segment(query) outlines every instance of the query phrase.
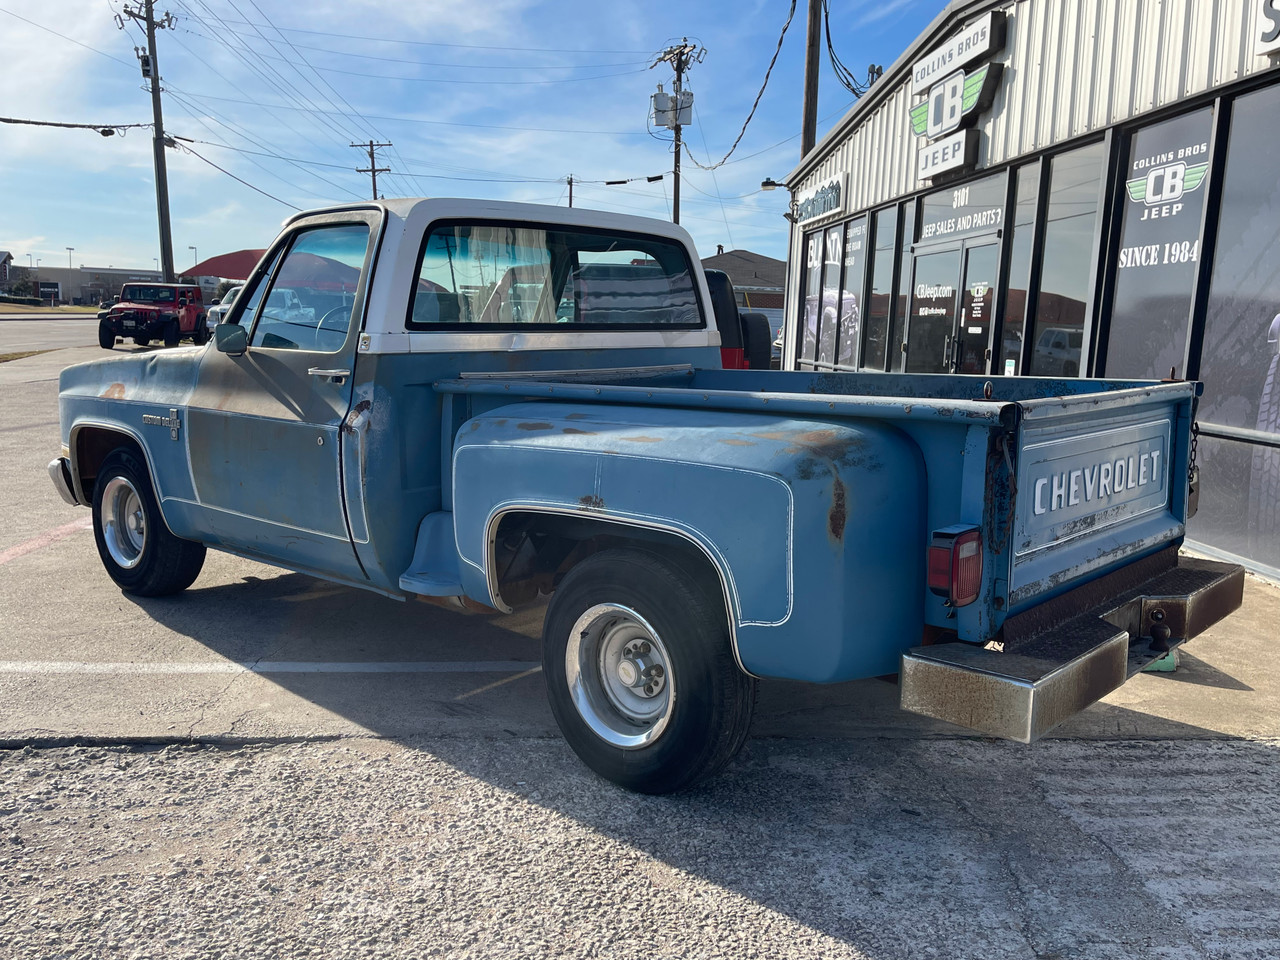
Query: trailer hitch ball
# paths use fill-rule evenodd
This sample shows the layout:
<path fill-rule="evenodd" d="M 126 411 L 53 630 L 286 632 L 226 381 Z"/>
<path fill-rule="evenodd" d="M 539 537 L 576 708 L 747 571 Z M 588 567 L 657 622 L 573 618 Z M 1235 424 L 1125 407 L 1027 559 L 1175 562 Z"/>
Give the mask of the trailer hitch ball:
<path fill-rule="evenodd" d="M 1169 626 L 1164 623 L 1166 613 L 1161 609 L 1157 608 L 1151 612 L 1152 625 L 1150 632 L 1152 639 L 1148 649 L 1157 652 L 1168 652 L 1170 648 L 1171 630 Z"/>

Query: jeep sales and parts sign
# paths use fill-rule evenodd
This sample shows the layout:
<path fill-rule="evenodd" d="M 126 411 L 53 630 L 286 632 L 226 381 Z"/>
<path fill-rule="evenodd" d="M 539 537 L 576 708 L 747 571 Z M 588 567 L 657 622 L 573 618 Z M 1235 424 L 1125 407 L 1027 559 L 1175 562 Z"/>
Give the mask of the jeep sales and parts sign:
<path fill-rule="evenodd" d="M 928 143 L 919 148 L 917 162 L 917 178 L 922 181 L 951 170 L 972 169 L 976 166 L 979 134 L 974 126 L 979 116 L 989 108 L 999 87 L 1003 66 L 997 63 L 987 63 L 974 69 L 964 69 L 988 58 L 1003 47 L 1005 42 L 1005 13 L 992 10 L 967 26 L 949 41 L 916 62 L 912 69 L 911 92 L 915 95 L 924 94 L 927 99 L 910 110 L 913 133 L 927 138 Z"/>

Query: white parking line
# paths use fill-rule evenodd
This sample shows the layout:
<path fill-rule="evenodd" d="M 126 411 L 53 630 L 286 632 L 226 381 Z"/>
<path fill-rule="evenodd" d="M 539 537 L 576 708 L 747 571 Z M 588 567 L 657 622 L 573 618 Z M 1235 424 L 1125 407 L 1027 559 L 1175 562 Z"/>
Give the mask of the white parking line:
<path fill-rule="evenodd" d="M 406 673 L 533 673 L 541 669 L 540 663 L 528 661 L 430 661 L 386 662 L 374 661 L 352 662 L 279 661 L 244 662 L 222 661 L 196 662 L 96 662 L 74 661 L 0 661 L 0 674 L 128 674 L 137 675 L 275 673 L 364 673 L 383 674 Z"/>

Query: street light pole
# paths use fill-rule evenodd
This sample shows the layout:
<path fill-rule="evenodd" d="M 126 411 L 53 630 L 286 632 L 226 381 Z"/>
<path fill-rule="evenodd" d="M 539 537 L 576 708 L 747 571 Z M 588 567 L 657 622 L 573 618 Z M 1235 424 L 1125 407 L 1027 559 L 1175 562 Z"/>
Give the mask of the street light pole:
<path fill-rule="evenodd" d="M 68 268 L 71 269 L 72 267 L 72 257 L 71 255 L 75 248 L 69 246 L 65 248 L 68 252 Z"/>
<path fill-rule="evenodd" d="M 190 246 L 187 248 L 193 252 L 193 267 L 199 263 L 198 252 L 197 246 L 188 245 Z"/>

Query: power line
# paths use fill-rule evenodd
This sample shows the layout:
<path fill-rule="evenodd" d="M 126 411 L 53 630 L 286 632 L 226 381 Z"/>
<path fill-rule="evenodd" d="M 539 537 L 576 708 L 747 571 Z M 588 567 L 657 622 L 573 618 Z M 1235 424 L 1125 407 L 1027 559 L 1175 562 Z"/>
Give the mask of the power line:
<path fill-rule="evenodd" d="M 435 41 L 421 41 L 395 38 L 342 34 L 297 28 L 283 28 L 284 32 L 336 38 L 346 41 L 362 41 L 475 50 L 489 50 L 505 52 L 558 53 L 579 54 L 611 54 L 648 56 L 651 51 L 630 49 L 625 50 L 592 48 L 548 48 L 503 46 L 451 43 Z M 254 26 L 249 20 L 235 21 L 224 21 L 224 23 L 236 23 L 247 26 Z M 228 26 L 228 31 L 244 37 L 253 35 L 234 30 Z"/>
<path fill-rule="evenodd" d="M 392 122 L 468 128 L 502 130 L 525 132 L 623 137 L 647 136 L 648 134 L 635 131 L 621 131 L 551 128 L 545 125 L 536 127 L 432 120 L 417 118 L 367 114 L 366 119 Z M 284 104 L 269 104 L 258 101 L 221 97 L 209 94 L 195 94 L 188 92 L 187 96 L 200 99 L 287 110 L 299 110 L 325 116 L 333 116 L 334 112 L 311 107 L 297 107 Z"/>
<path fill-rule="evenodd" d="M 821 0 L 825 32 L 826 45 L 830 61 L 838 81 L 857 98 L 862 97 L 883 72 L 883 68 L 871 63 L 868 68 L 866 81 L 859 81 L 850 69 L 846 67 L 836 52 L 833 42 L 830 24 L 830 7 L 829 0 Z"/>
<path fill-rule="evenodd" d="M 296 211 L 300 211 L 300 208 L 269 193 L 257 187 L 209 160 L 185 144 L 177 144 L 179 149 L 196 157 L 220 172 L 255 191 Z"/>
<path fill-rule="evenodd" d="M 127 61 L 58 32 L 50 28 L 5 9 L 0 8 L 0 13 L 4 13 L 39 29 L 84 48 L 132 69 L 133 65 Z"/>
<path fill-rule="evenodd" d="M 150 128 L 153 124 L 143 123 L 119 124 L 94 124 L 59 122 L 0 117 L 0 122 L 12 124 L 73 129 L 86 129 L 93 130 L 105 137 L 120 134 L 122 137 L 127 129 Z"/>
<path fill-rule="evenodd" d="M 686 145 L 690 160 L 698 167 L 705 170 L 713 170 L 725 164 L 733 154 L 745 134 L 746 130 L 754 115 L 762 98 L 783 45 L 785 37 L 793 18 L 796 7 L 796 0 L 791 0 L 788 16 L 781 32 L 775 51 L 765 74 L 762 84 L 749 113 L 738 135 L 730 149 L 721 160 L 709 166 L 702 165 L 693 155 Z"/>

